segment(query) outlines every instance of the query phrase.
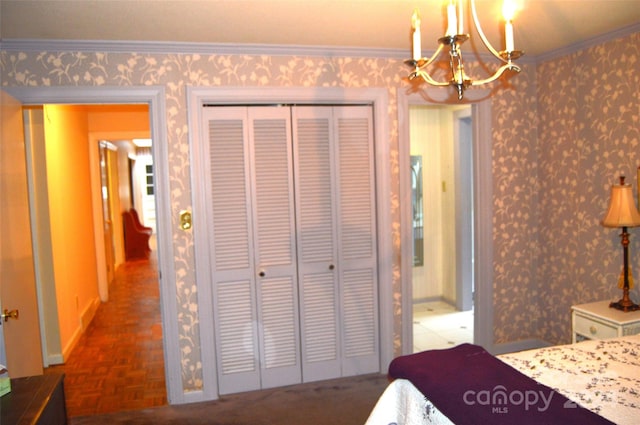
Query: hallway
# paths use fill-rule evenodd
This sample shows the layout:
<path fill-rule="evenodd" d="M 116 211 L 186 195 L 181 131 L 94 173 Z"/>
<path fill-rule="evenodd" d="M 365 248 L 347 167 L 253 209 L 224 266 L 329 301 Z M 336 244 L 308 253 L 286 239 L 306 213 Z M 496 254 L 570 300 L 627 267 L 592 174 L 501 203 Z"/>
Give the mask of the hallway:
<path fill-rule="evenodd" d="M 156 251 L 153 251 L 149 260 L 139 260 L 126 262 L 118 268 L 114 282 L 110 288 L 108 302 L 100 305 L 93 320 L 64 365 L 55 365 L 45 369 L 45 374 L 53 372 L 66 374 L 64 383 L 68 417 L 92 415 L 134 409 L 140 409 L 167 404 L 164 368 L 163 346 Z"/>

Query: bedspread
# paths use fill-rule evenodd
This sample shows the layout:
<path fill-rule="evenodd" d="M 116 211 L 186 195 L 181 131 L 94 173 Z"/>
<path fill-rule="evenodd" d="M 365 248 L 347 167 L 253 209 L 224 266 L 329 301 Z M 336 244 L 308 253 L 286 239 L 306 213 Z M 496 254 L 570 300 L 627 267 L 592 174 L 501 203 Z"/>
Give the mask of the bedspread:
<path fill-rule="evenodd" d="M 585 341 L 575 344 L 543 348 L 498 356 L 502 360 L 539 382 L 553 388 L 578 404 L 618 424 L 636 424 L 640 423 L 640 335 L 636 335 L 613 339 Z"/>
<path fill-rule="evenodd" d="M 575 344 L 543 348 L 498 356 L 501 360 L 542 384 L 554 389 L 575 403 L 617 424 L 636 424 L 640 415 L 640 361 L 638 357 L 640 349 L 640 336 L 629 336 L 610 340 L 586 341 Z M 369 417 L 366 425 L 385 425 L 452 424 L 451 420 L 441 412 L 408 381 L 398 378 L 390 384 Z M 499 408 L 494 414 L 500 415 Z"/>

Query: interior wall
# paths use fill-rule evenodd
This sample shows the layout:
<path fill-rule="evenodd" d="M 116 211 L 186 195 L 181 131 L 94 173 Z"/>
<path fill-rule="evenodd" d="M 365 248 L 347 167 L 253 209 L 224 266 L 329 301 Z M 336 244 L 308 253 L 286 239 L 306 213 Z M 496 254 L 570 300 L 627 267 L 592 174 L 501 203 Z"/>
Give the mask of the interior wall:
<path fill-rule="evenodd" d="M 536 209 L 527 213 L 540 215 L 540 226 L 535 230 L 540 239 L 540 252 L 522 249 L 517 265 L 529 263 L 535 265 L 537 286 L 531 289 L 515 278 L 513 287 L 520 289 L 518 296 L 525 297 L 533 291 L 544 300 L 539 322 L 533 324 L 543 339 L 553 344 L 571 342 L 571 305 L 598 301 L 616 301 L 623 296 L 617 284 L 622 267 L 622 249 L 619 230 L 604 228 L 600 223 L 607 209 L 611 185 L 617 183 L 620 175 L 625 175 L 635 191 L 640 184 L 636 177 L 640 161 L 640 31 L 630 36 L 611 40 L 585 50 L 539 64 L 537 81 L 540 158 L 535 164 L 521 164 L 522 167 L 538 166 L 540 179 L 530 186 L 536 185 L 540 196 Z M 505 304 L 500 314 L 512 316 L 513 320 L 505 323 L 504 335 L 529 325 L 531 317 L 539 313 L 532 307 L 511 313 Z M 630 229 L 629 262 L 634 276 L 640 275 L 640 233 L 637 228 Z M 630 292 L 630 298 L 637 303 L 640 299 L 640 285 L 635 285 Z M 524 202 L 529 193 L 522 191 L 517 194 Z M 573 79 L 567 82 L 567 75 Z"/>
<path fill-rule="evenodd" d="M 60 338 L 63 359 L 70 351 L 82 332 L 81 325 L 88 322 L 88 316 L 92 317 L 98 297 L 93 215 L 91 199 L 87 113 L 80 107 L 61 105 L 44 105 L 44 124 L 46 151 L 48 191 L 54 274 Z"/>
<path fill-rule="evenodd" d="M 88 125 L 91 132 L 140 132 L 149 136 L 139 138 L 149 138 L 150 132 L 149 109 L 148 105 L 144 104 L 136 105 L 113 104 L 115 105 L 103 105 L 85 106 L 88 113 Z"/>

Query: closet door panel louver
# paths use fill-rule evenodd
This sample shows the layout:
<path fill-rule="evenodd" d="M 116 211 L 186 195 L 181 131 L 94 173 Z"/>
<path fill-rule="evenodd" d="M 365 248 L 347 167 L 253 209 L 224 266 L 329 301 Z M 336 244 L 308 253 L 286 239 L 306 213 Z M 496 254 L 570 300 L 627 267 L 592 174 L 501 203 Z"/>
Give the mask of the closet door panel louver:
<path fill-rule="evenodd" d="M 338 284 L 336 264 L 338 258 L 336 237 L 335 192 L 333 181 L 334 168 L 332 112 L 330 107 L 294 107 L 293 112 L 294 136 L 294 155 L 296 190 L 297 234 L 299 258 L 299 275 L 301 290 L 301 324 L 303 379 L 306 382 L 337 377 L 341 376 Z"/>
<path fill-rule="evenodd" d="M 211 262 L 213 282 L 215 339 L 219 386 L 219 393 L 224 394 L 250 390 L 260 388 L 259 352 L 258 347 L 253 261 L 250 179 L 247 120 L 244 108 L 204 108 L 203 117 L 208 132 L 211 194 L 210 200 L 211 224 L 213 231 Z"/>
<path fill-rule="evenodd" d="M 372 115 L 370 107 L 360 106 L 334 108 L 334 131 L 336 135 L 336 154 L 338 167 L 336 175 L 338 223 L 337 229 L 340 264 L 340 294 L 342 309 L 342 376 L 374 372 L 379 370 L 378 312 L 375 195 Z"/>
<path fill-rule="evenodd" d="M 254 245 L 255 252 L 257 292 L 262 389 L 301 382 L 300 347 L 299 335 L 297 266 L 295 238 L 295 223 L 290 112 L 288 108 L 262 107 L 252 107 L 248 109 L 252 152 L 253 219 L 255 228 Z"/>

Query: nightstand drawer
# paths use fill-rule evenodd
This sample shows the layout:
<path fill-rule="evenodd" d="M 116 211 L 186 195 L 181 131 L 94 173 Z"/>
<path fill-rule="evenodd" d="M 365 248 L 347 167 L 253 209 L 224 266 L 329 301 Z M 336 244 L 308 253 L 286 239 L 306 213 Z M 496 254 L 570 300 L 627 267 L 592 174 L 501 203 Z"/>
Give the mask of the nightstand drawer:
<path fill-rule="evenodd" d="M 602 323 L 591 318 L 589 318 L 576 314 L 574 318 L 574 332 L 582 335 L 591 339 L 600 339 L 613 338 L 618 336 L 618 330 L 616 327 Z"/>

